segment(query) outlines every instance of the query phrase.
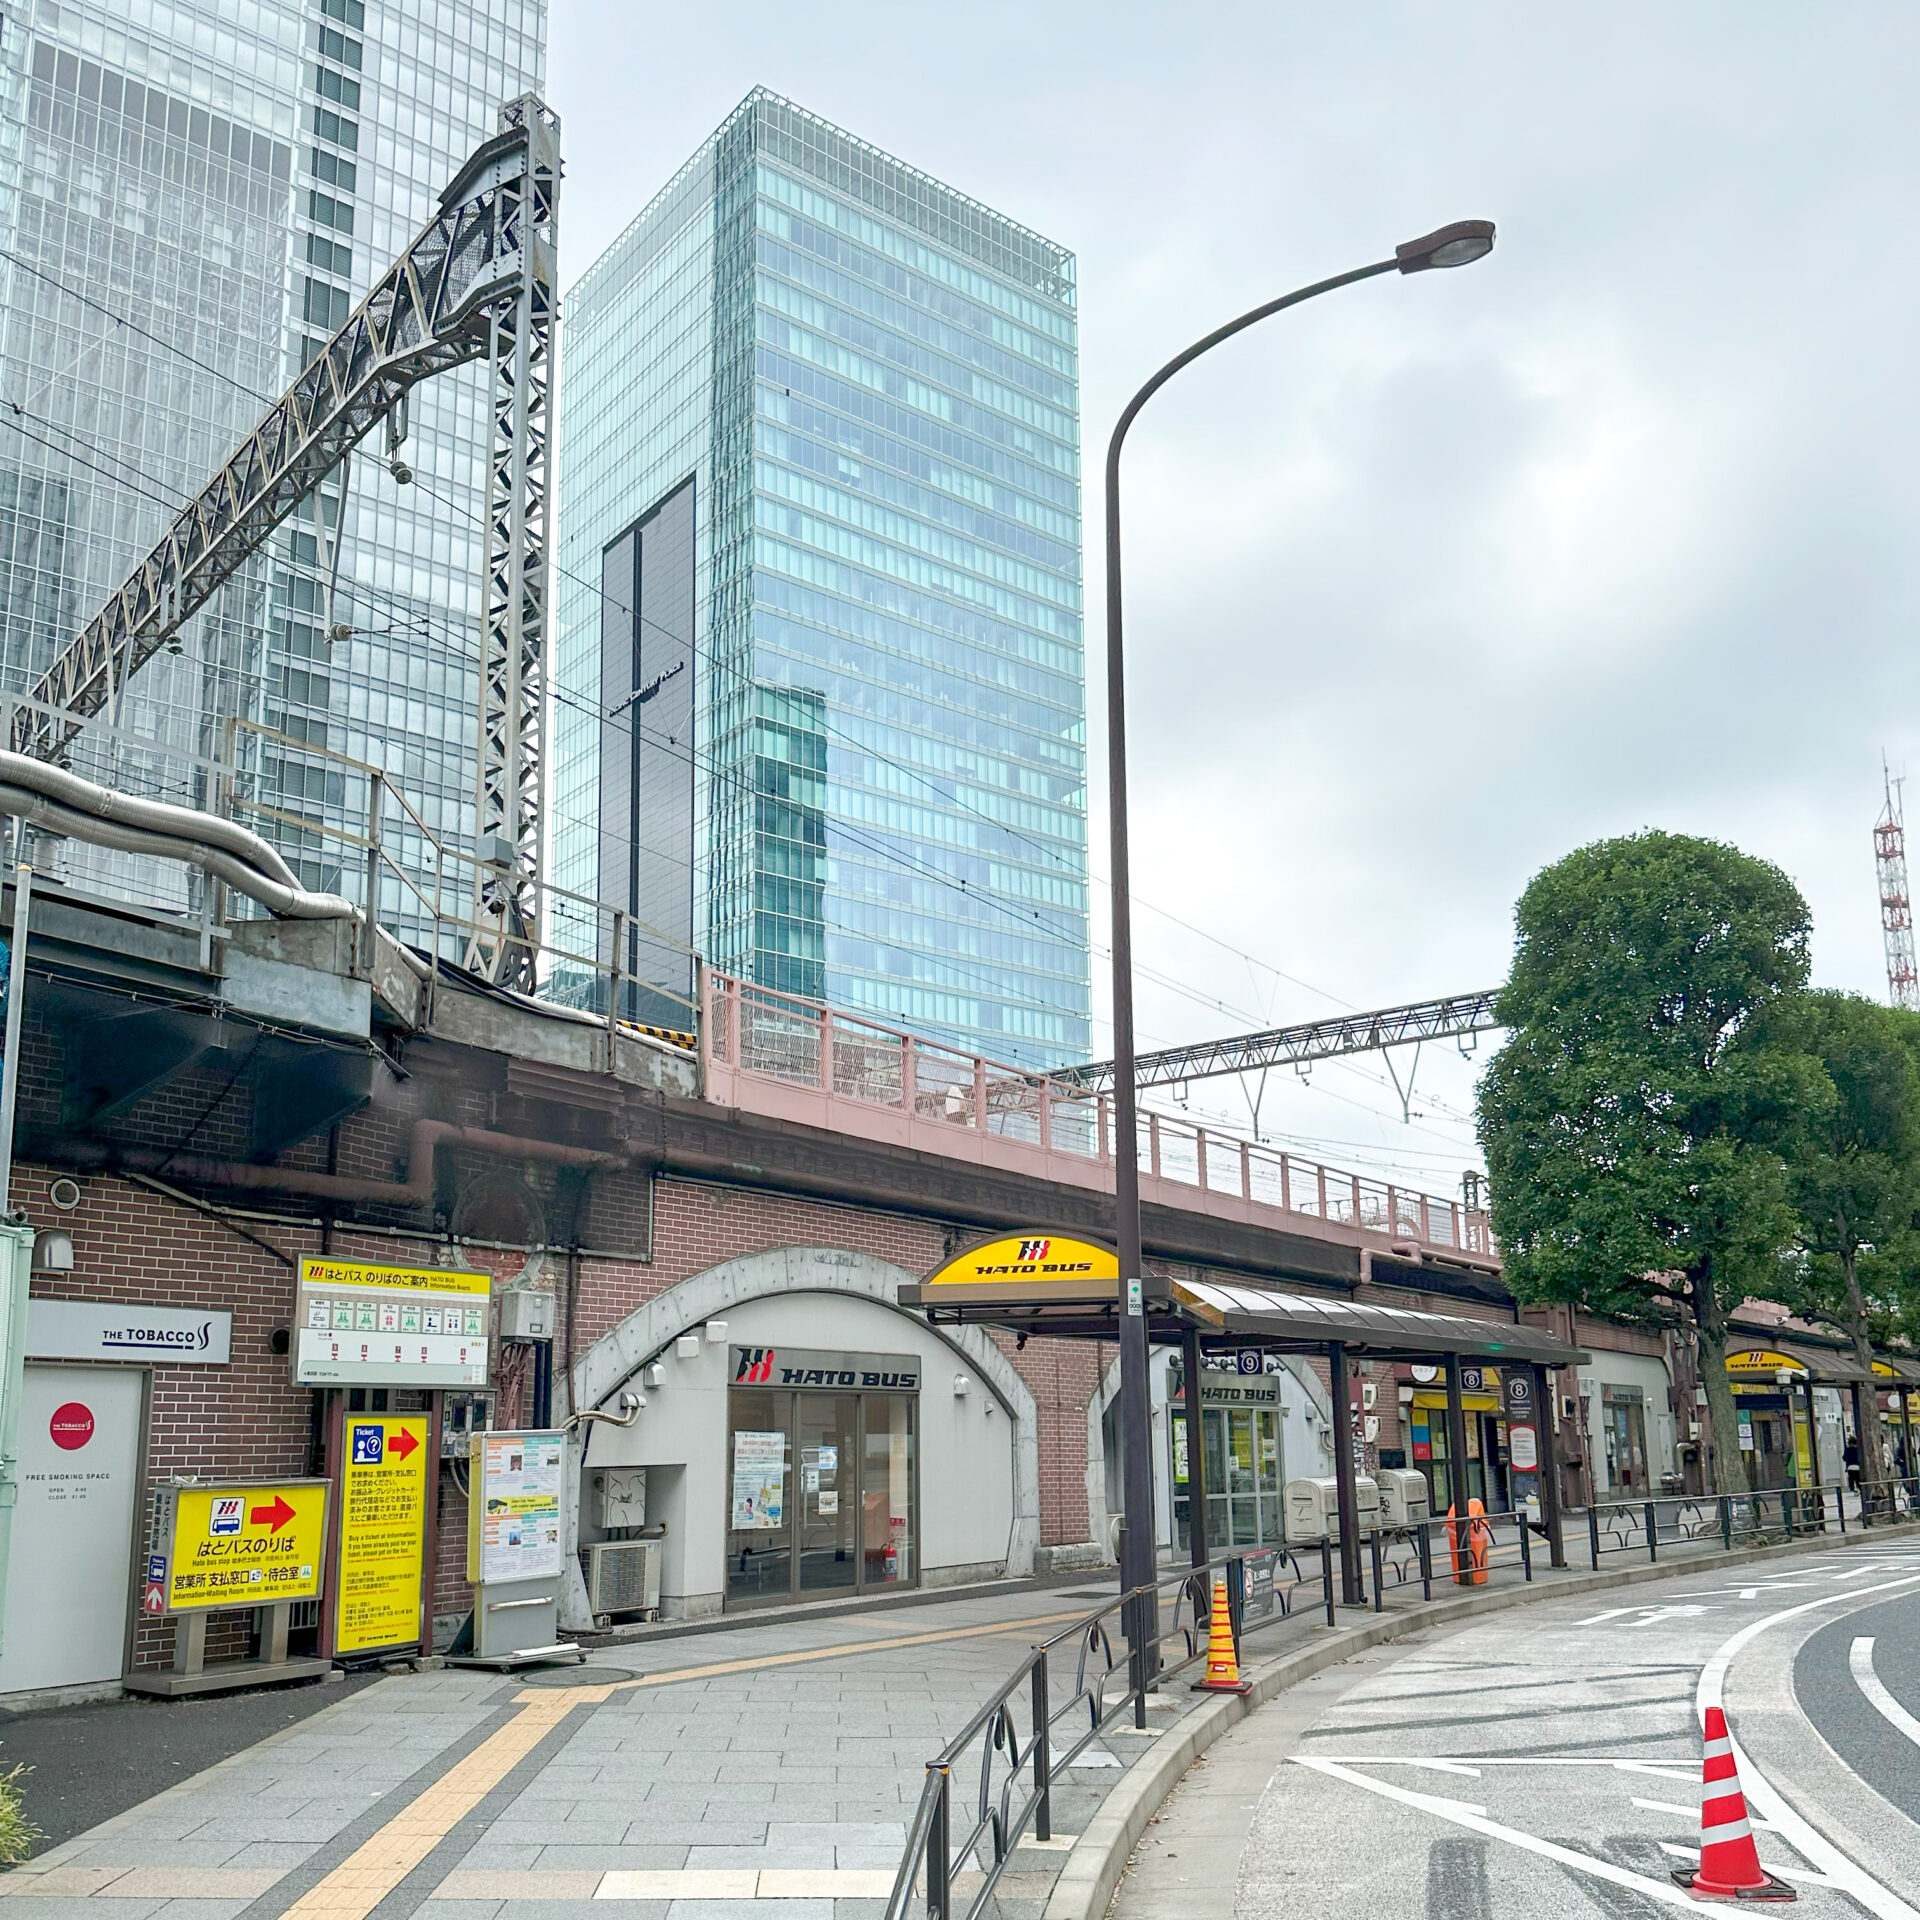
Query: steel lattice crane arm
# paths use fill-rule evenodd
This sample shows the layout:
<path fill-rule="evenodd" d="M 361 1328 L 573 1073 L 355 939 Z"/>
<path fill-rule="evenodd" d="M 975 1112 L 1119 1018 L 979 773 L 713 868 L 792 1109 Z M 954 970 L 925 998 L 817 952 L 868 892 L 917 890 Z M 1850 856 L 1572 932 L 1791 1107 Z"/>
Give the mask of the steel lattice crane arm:
<path fill-rule="evenodd" d="M 414 385 L 448 369 L 493 354 L 500 312 L 517 308 L 535 281 L 550 293 L 553 277 L 551 230 L 559 173 L 555 120 L 530 97 L 502 109 L 503 130 L 476 150 L 441 196 L 438 211 L 376 284 L 319 356 L 272 407 L 93 619 L 55 659 L 32 690 L 32 699 L 76 716 L 73 722 L 24 709 L 15 719 L 12 743 L 17 750 L 53 760 L 79 730 L 78 721 L 106 707 L 117 676 L 123 682 L 168 641 L 370 431 L 389 417 Z M 495 724 L 494 741 L 511 743 L 520 728 Z"/>
<path fill-rule="evenodd" d="M 1497 988 L 1142 1054 L 1136 1058 L 1136 1086 L 1147 1087 L 1288 1064 L 1297 1065 L 1416 1042 L 1496 1030 L 1503 1024 L 1494 1016 Z M 1104 1092 L 1113 1086 L 1113 1063 L 1109 1061 L 1058 1070 L 1050 1077 L 1059 1082 Z"/>

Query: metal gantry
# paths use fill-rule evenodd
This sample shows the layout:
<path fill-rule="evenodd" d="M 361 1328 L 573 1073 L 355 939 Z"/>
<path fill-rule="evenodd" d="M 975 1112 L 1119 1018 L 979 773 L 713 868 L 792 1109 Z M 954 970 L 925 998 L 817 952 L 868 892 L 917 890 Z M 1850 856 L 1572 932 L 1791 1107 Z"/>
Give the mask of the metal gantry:
<path fill-rule="evenodd" d="M 437 374 L 485 357 L 493 367 L 481 648 L 478 782 L 480 854 L 489 867 L 476 887 L 480 927 L 468 965 L 508 985 L 532 983 L 540 870 L 539 803 L 548 594 L 549 437 L 559 160 L 557 116 L 530 94 L 501 108 L 501 130 L 475 151 L 442 194 L 437 211 L 314 360 L 260 421 L 96 615 L 47 668 L 30 696 L 59 713 L 20 709 L 11 731 L 14 749 L 58 760 L 87 719 L 104 711 L 119 686 L 165 645 L 372 430 L 402 421 L 409 390 Z"/>
<path fill-rule="evenodd" d="M 1467 1036 L 1501 1028 L 1493 1010 L 1500 990 L 1495 988 L 1136 1055 L 1135 1085 L 1144 1087 L 1317 1061 L 1436 1039 Z M 1113 1085 L 1112 1061 L 1056 1070 L 1053 1079 L 1101 1092 Z"/>

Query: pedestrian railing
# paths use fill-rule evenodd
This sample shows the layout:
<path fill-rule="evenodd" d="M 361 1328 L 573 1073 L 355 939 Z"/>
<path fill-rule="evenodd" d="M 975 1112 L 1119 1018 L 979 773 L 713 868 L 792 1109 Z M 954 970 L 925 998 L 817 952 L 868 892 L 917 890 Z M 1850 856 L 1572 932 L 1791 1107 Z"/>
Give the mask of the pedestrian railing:
<path fill-rule="evenodd" d="M 998 1691 L 927 1766 L 923 1789 L 885 1912 L 886 1920 L 904 1920 L 919 1893 L 929 1920 L 971 1920 L 984 1911 L 1024 1834 L 1050 1840 L 1055 1778 L 1106 1736 L 1144 1730 L 1149 1693 L 1206 1660 L 1213 1623 L 1216 1579 L 1224 1584 L 1234 1640 L 1289 1618 L 1318 1590 L 1331 1624 L 1334 1616 L 1333 1546 L 1321 1541 L 1317 1550 L 1282 1547 L 1233 1551 L 1122 1594 L 1034 1646 Z M 1145 1608 L 1142 1655 L 1129 1654 L 1126 1627 Z M 970 1869 L 981 1875 L 960 1904 L 955 1882 Z"/>
<path fill-rule="evenodd" d="M 1836 1484 L 1820 1484 L 1731 1495 L 1665 1496 L 1597 1503 L 1584 1511 L 1590 1566 L 1597 1571 L 1605 1558 L 1620 1557 L 1658 1562 L 1663 1552 L 1705 1543 L 1729 1552 L 1738 1546 L 1779 1543 L 1830 1533 L 1846 1534 L 1850 1527 L 1898 1524 L 1920 1517 L 1920 1479 L 1906 1478 L 1865 1486 L 1857 1492 Z"/>

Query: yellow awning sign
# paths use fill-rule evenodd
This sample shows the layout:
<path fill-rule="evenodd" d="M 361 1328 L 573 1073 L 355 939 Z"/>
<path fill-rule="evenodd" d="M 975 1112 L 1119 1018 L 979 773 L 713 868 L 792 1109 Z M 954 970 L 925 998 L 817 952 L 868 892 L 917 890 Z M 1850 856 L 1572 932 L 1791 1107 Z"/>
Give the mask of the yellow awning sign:
<path fill-rule="evenodd" d="M 1777 1350 L 1766 1349 L 1729 1351 L 1726 1362 L 1728 1374 L 1759 1373 L 1773 1373 L 1787 1369 L 1798 1375 L 1805 1373 L 1804 1364 Z"/>
<path fill-rule="evenodd" d="M 1119 1265 L 1115 1251 L 1100 1243 L 1062 1236 L 1037 1233 L 1000 1237 L 974 1245 L 958 1253 L 924 1283 L 929 1287 L 1015 1288 L 1040 1294 L 1055 1292 L 1072 1295 L 1109 1291 L 1118 1285 Z"/>
<path fill-rule="evenodd" d="M 270 1604 L 319 1596 L 323 1576 L 329 1487 L 323 1480 L 267 1482 L 232 1482 L 162 1488 L 157 1538 L 165 1551 L 149 1555 L 142 1610 L 147 1615 Z"/>

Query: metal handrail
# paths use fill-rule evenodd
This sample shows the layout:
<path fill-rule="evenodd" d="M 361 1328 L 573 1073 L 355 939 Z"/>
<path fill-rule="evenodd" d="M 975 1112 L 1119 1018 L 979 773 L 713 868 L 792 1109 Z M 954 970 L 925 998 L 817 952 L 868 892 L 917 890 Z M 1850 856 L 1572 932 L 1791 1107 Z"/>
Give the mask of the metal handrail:
<path fill-rule="evenodd" d="M 1040 1840 L 1050 1839 L 1053 1779 L 1130 1712 L 1135 1728 L 1145 1728 L 1147 1694 L 1208 1656 L 1216 1578 L 1224 1584 L 1236 1647 L 1242 1634 L 1292 1616 L 1295 1593 L 1314 1583 L 1293 1548 L 1234 1549 L 1199 1565 L 1170 1571 L 1115 1598 L 1034 1645 L 1003 1684 L 931 1761 L 885 1913 L 887 1920 L 903 1920 L 917 1888 L 924 1888 L 928 1920 L 956 1920 L 954 1877 L 969 1859 L 980 1862 L 983 1878 L 963 1911 L 968 1920 L 982 1912 L 1029 1826 Z M 978 1775 L 968 1804 L 972 1820 L 964 1832 L 955 1833 L 954 1779 L 977 1746 Z M 1272 1620 L 1247 1618 L 1247 1562 L 1273 1559 L 1276 1578 L 1260 1581 L 1262 1614 L 1271 1592 Z M 1121 1649 L 1119 1636 L 1136 1608 L 1152 1608 L 1152 1633 L 1145 1636 L 1145 1656 Z M 1071 1689 L 1057 1705 L 1051 1688 L 1063 1652 L 1070 1647 L 1074 1658 Z M 1318 1576 L 1332 1617 L 1331 1559 L 1323 1542 Z M 1283 1585 L 1276 1575 L 1281 1564 L 1290 1565 L 1293 1579 Z"/>

